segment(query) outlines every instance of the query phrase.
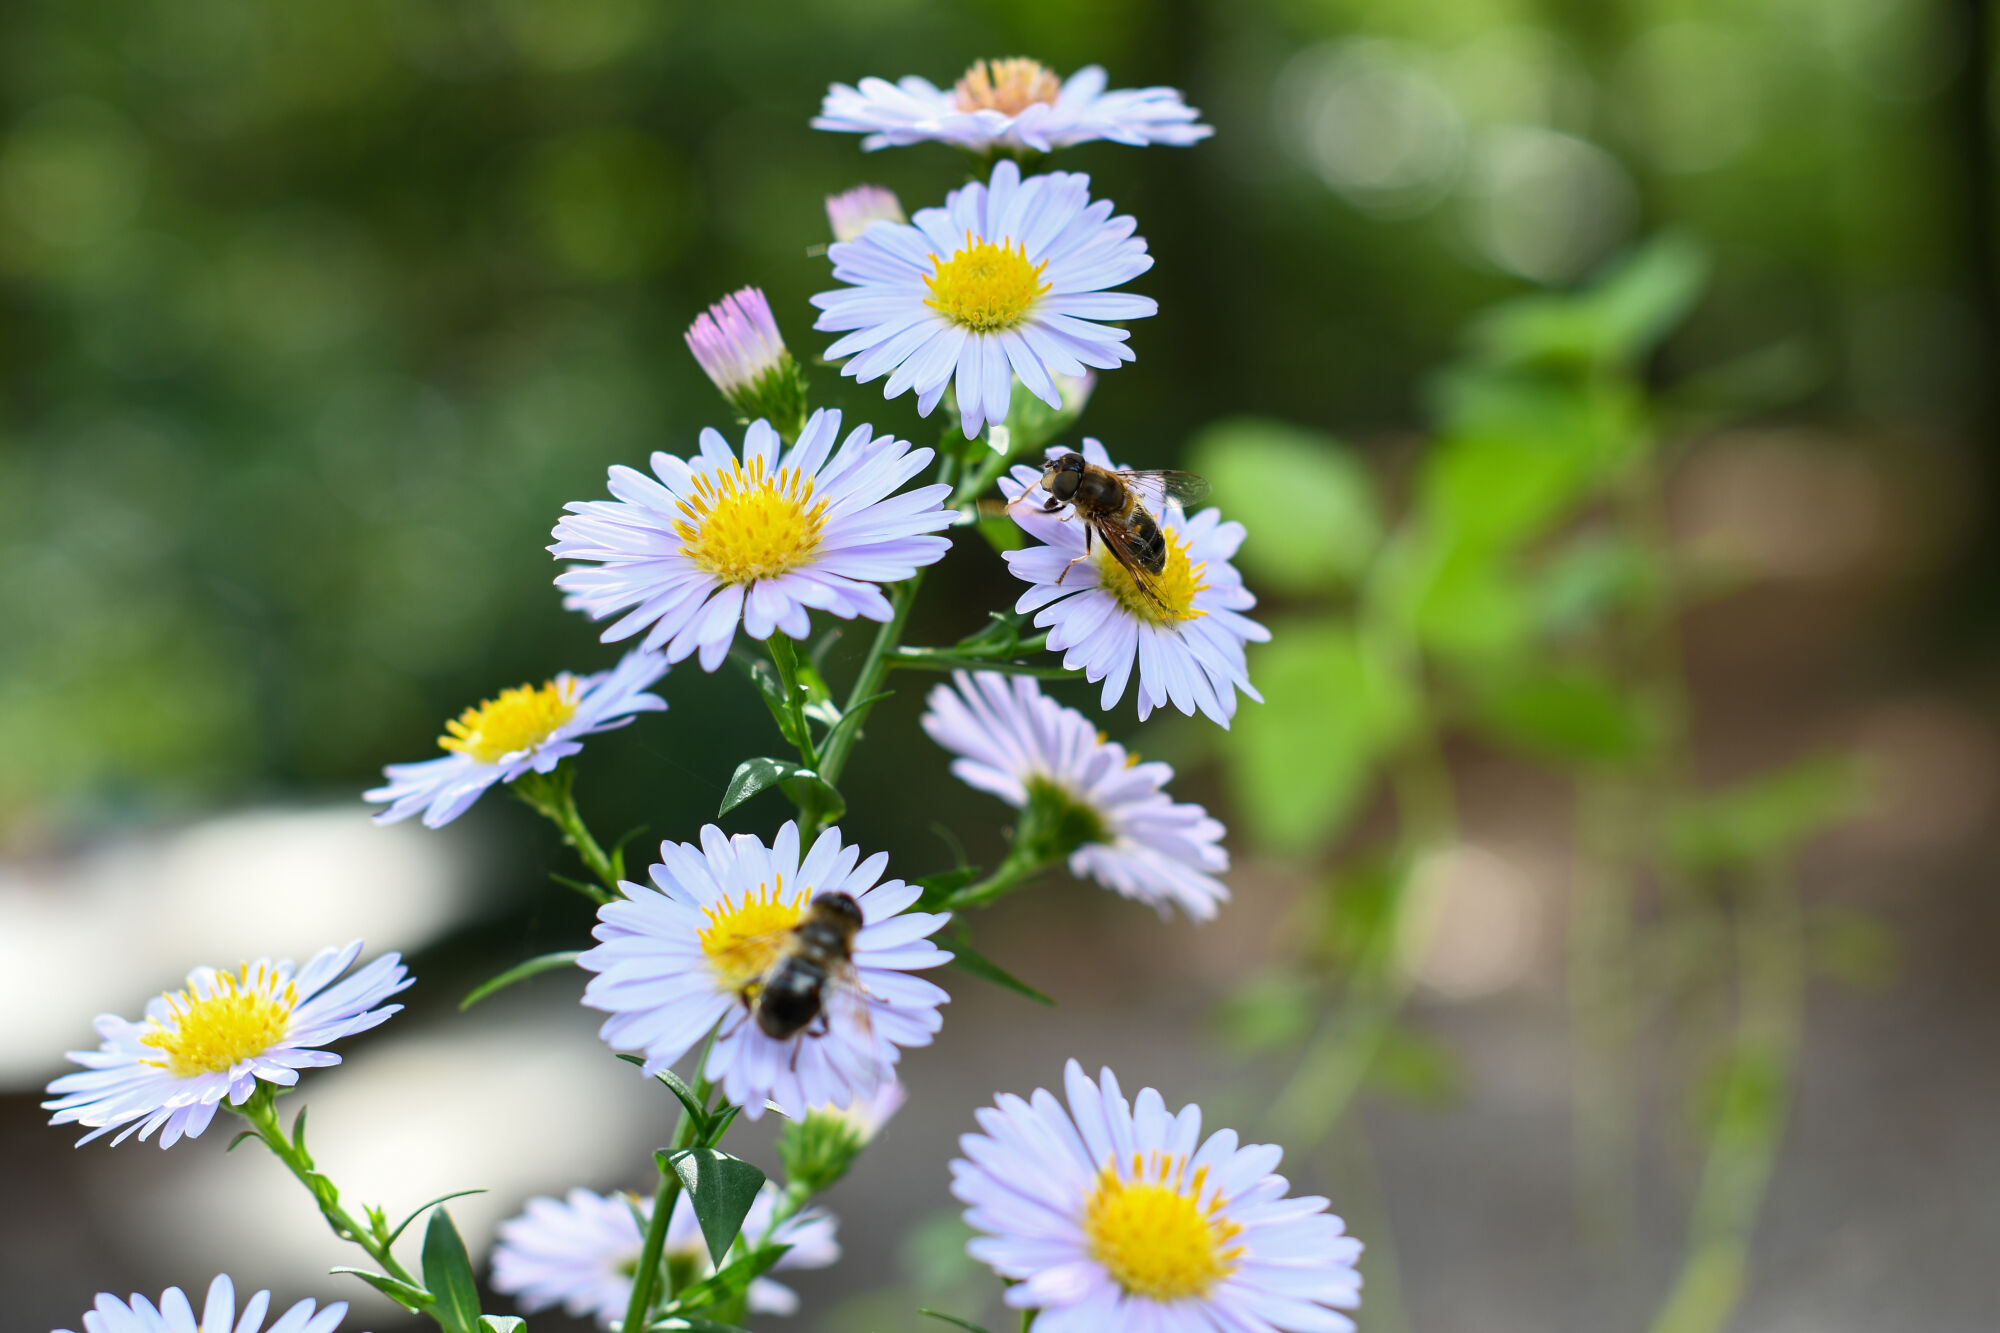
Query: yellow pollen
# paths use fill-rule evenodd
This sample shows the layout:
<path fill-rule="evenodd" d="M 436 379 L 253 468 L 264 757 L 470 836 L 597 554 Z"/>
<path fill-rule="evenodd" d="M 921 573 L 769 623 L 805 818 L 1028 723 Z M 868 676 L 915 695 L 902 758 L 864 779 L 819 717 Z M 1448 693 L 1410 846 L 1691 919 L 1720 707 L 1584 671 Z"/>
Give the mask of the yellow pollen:
<path fill-rule="evenodd" d="M 271 1048 L 286 1035 L 298 996 L 290 979 L 279 985 L 278 973 L 260 964 L 254 974 L 246 964 L 236 976 L 217 974 L 210 995 L 199 995 L 193 985 L 165 997 L 171 1012 L 171 1026 L 156 1021 L 140 1042 L 163 1051 L 163 1059 L 145 1061 L 183 1078 L 227 1071 L 240 1061 Z"/>
<path fill-rule="evenodd" d="M 447 751 L 462 753 L 480 763 L 495 763 L 507 756 L 541 744 L 575 714 L 581 688 L 575 678 L 565 677 L 536 686 L 523 684 L 503 691 L 495 698 L 468 710 L 446 724 L 448 734 L 439 738 L 439 744 Z"/>
<path fill-rule="evenodd" d="M 814 482 L 797 468 L 785 467 L 767 477 L 762 456 L 753 456 L 748 465 L 737 459 L 730 471 L 694 477 L 694 499 L 679 506 L 686 519 L 673 525 L 682 542 L 681 551 L 705 571 L 730 584 L 745 584 L 776 577 L 807 563 L 819 548 L 828 502 L 814 499 Z"/>
<path fill-rule="evenodd" d="M 1162 571 L 1148 582 L 1156 600 L 1138 586 L 1132 574 L 1105 548 L 1099 547 L 1097 561 L 1102 586 L 1111 593 L 1125 612 L 1150 624 L 1167 626 L 1202 617 L 1208 613 L 1193 606 L 1194 595 L 1207 589 L 1205 578 L 1206 565 L 1190 563 L 1187 541 L 1172 530 L 1162 529 L 1167 541 L 1167 554 Z"/>
<path fill-rule="evenodd" d="M 1089 1253 L 1127 1293 L 1163 1302 L 1202 1296 L 1234 1270 L 1244 1248 L 1229 1244 L 1242 1227 L 1220 1215 L 1225 1201 L 1218 1192 L 1204 1201 L 1207 1167 L 1186 1175 L 1183 1157 L 1133 1153 L 1128 1174 L 1122 1178 L 1114 1162 L 1101 1169 L 1085 1205 L 1083 1228 Z"/>
<path fill-rule="evenodd" d="M 798 924 L 812 891 L 806 886 L 787 898 L 779 875 L 772 886 L 763 886 L 733 906 L 723 903 L 703 909 L 708 922 L 698 935 L 709 964 L 726 989 L 750 995 L 778 957 L 784 935 Z"/>
<path fill-rule="evenodd" d="M 1036 300 L 1051 288 L 1040 276 L 1048 264 L 1030 265 L 1021 242 L 994 243 L 975 239 L 968 230 L 965 245 L 948 259 L 931 254 L 936 271 L 925 279 L 932 294 L 925 303 L 959 324 L 983 333 L 1008 328 L 1020 323 Z"/>
<path fill-rule="evenodd" d="M 1033 104 L 1054 104 L 1061 89 L 1060 79 L 1034 59 L 1015 57 L 991 60 L 976 60 L 955 86 L 957 108 L 965 113 L 992 108 L 1010 116 L 1017 115 Z"/>

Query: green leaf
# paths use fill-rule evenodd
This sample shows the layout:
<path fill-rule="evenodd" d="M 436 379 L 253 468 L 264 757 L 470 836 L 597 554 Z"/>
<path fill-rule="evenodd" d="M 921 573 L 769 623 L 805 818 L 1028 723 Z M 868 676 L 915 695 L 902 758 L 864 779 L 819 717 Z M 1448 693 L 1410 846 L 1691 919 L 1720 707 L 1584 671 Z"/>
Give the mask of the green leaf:
<path fill-rule="evenodd" d="M 1265 695 L 1264 706 L 1244 708 L 1236 717 L 1234 743 L 1224 750 L 1236 803 L 1259 838 L 1282 851 L 1305 852 L 1330 845 L 1339 835 L 1367 791 L 1377 761 L 1403 739 L 1413 721 L 1416 700 L 1399 664 L 1344 625 L 1297 620 L 1275 626 L 1272 643 L 1253 647 L 1250 673 Z"/>
<path fill-rule="evenodd" d="M 1858 989 L 1880 989 L 1894 979 L 1900 964 L 1899 940 L 1891 927 L 1868 913 L 1848 908 L 1827 908 L 1815 913 L 1808 925 L 1807 950 L 1814 967 L 1824 975 Z"/>
<path fill-rule="evenodd" d="M 1415 638 L 1441 655 L 1485 669 L 1490 663 L 1519 655 L 1526 649 L 1533 618 L 1527 586 L 1514 570 L 1509 556 L 1470 543 L 1432 540 L 1428 534 L 1418 534 L 1391 547 L 1370 590 L 1383 612 Z"/>
<path fill-rule="evenodd" d="M 1533 295 L 1500 305 L 1476 322 L 1471 333 L 1474 345 L 1484 356 L 1501 362 L 1583 367 L 1631 365 L 1649 353 L 1688 314 L 1706 282 L 1708 263 L 1705 251 L 1690 238 L 1669 234 L 1654 239 L 1625 256 L 1582 292 Z"/>
<path fill-rule="evenodd" d="M 514 1316 L 481 1315 L 478 1325 L 478 1333 L 523 1333 L 527 1326 L 523 1318 Z"/>
<path fill-rule="evenodd" d="M 1807 836 L 1855 811 L 1863 796 L 1856 765 L 1847 756 L 1822 756 L 1759 776 L 1724 791 L 1689 801 L 1667 815 L 1668 846 L 1677 860 L 1696 872 L 1758 865 L 1786 852 Z"/>
<path fill-rule="evenodd" d="M 691 1317 L 677 1312 L 688 1309 L 698 1309 L 725 1300 L 746 1290 L 750 1282 L 772 1267 L 791 1247 L 786 1244 L 772 1244 L 749 1253 L 678 1293 L 667 1312 L 683 1319 Z"/>
<path fill-rule="evenodd" d="M 648 1333 L 753 1333 L 743 1326 L 692 1315 L 671 1315 L 647 1325 Z"/>
<path fill-rule="evenodd" d="M 533 976 L 570 965 L 580 956 L 581 950 L 568 950 L 548 953 L 528 959 L 481 984 L 460 1001 L 460 1010 L 464 1011 L 498 991 Z"/>
<path fill-rule="evenodd" d="M 476 1333 L 480 1311 L 476 1280 L 464 1244 L 446 1208 L 439 1207 L 431 1215 L 422 1246 L 422 1270 L 425 1284 L 436 1301 L 429 1314 L 449 1333 Z"/>
<path fill-rule="evenodd" d="M 393 1245 L 413 1221 L 423 1214 L 426 1210 L 455 1198 L 479 1194 L 486 1192 L 485 1188 L 473 1188 L 448 1193 L 429 1200 L 415 1209 L 383 1239 L 386 1245 Z"/>
<path fill-rule="evenodd" d="M 945 942 L 953 952 L 952 965 L 975 976 L 1044 1005 L 1054 1007 L 1055 1001 L 1044 993 L 1017 978 L 973 948 L 968 941 L 967 933 L 961 928 Z"/>
<path fill-rule="evenodd" d="M 910 881 L 923 891 L 915 910 L 931 910 L 942 903 L 951 893 L 972 883 L 978 878 L 980 868 L 972 865 L 963 865 L 951 870 L 939 872 Z"/>
<path fill-rule="evenodd" d="M 718 815 L 725 814 L 753 796 L 773 786 L 779 786 L 800 808 L 815 811 L 825 820 L 837 819 L 845 810 L 845 803 L 838 791 L 812 770 L 789 761 L 768 757 L 745 759 L 736 769 L 725 791 Z"/>
<path fill-rule="evenodd" d="M 795 718 L 788 704 L 782 679 L 771 661 L 764 659 L 757 659 L 744 664 L 749 677 L 763 699 L 784 740 L 796 748 L 803 749 L 803 739 L 799 733 Z M 802 699 L 806 692 L 801 688 Z"/>
<path fill-rule="evenodd" d="M 1659 558 L 1636 542 L 1617 534 L 1580 536 L 1538 566 L 1530 585 L 1537 629 L 1552 636 L 1575 635 L 1587 630 L 1610 613 L 1651 601 L 1662 588 L 1666 577 Z"/>
<path fill-rule="evenodd" d="M 918 1313 L 973 1333 L 990 1333 L 981 1326 L 956 1316 L 926 1308 L 920 1308 Z"/>
<path fill-rule="evenodd" d="M 1586 670 L 1569 670 L 1505 680 L 1489 685 L 1475 702 L 1475 718 L 1485 732 L 1505 743 L 1529 754 L 1563 760 L 1603 764 L 1630 762 L 1648 751 L 1659 733 L 1655 718 L 1639 699 L 1629 697 L 1608 677 Z"/>
<path fill-rule="evenodd" d="M 670 1069 L 666 1069 L 653 1076 L 670 1090 L 686 1111 L 698 1137 L 705 1133 L 709 1117 L 687 1083 Z M 632 1053 L 618 1053 L 615 1058 L 643 1069 L 646 1062 L 645 1057 Z"/>
<path fill-rule="evenodd" d="M 1382 523 L 1373 475 L 1355 453 L 1332 436 L 1269 419 L 1237 418 L 1212 423 L 1195 438 L 1189 466 L 1209 479 L 1214 500 L 1225 512 L 1243 516 L 1267 510 L 1278 495 L 1288 512 L 1312 517 L 1245 543 L 1237 560 L 1251 581 L 1285 593 L 1314 593 L 1353 583 L 1373 557 L 1381 541 Z"/>
<path fill-rule="evenodd" d="M 355 1276 L 406 1308 L 419 1313 L 435 1301 L 431 1293 L 386 1274 L 367 1269 L 348 1266 L 336 1266 L 329 1270 L 330 1274 Z"/>
<path fill-rule="evenodd" d="M 760 1168 L 713 1148 L 687 1148 L 658 1154 L 663 1169 L 670 1169 L 678 1176 L 689 1195 L 713 1262 L 720 1268 L 766 1178 Z"/>
<path fill-rule="evenodd" d="M 1028 543 L 1024 530 L 1009 517 L 1001 515 L 979 517 L 976 525 L 980 534 L 995 551 L 1001 553 L 1024 548 Z"/>

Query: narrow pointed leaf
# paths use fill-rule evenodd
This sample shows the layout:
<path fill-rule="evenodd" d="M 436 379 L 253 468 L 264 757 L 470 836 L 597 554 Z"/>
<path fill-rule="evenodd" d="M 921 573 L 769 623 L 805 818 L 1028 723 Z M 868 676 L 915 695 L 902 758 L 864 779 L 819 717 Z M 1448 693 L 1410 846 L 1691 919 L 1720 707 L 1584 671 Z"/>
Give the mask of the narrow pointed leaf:
<path fill-rule="evenodd" d="M 455 1198 L 479 1194 L 486 1192 L 482 1187 L 457 1191 L 433 1198 L 412 1211 L 408 1216 L 391 1231 L 385 1239 L 386 1244 L 392 1245 L 414 1221 L 428 1209 Z"/>
<path fill-rule="evenodd" d="M 422 1247 L 422 1268 L 425 1284 L 436 1300 L 430 1314 L 450 1333 L 476 1333 L 480 1310 L 476 1281 L 464 1243 L 446 1208 L 439 1207 L 432 1213 Z"/>
<path fill-rule="evenodd" d="M 981 1326 L 956 1316 L 922 1307 L 917 1313 L 974 1333 L 990 1333 Z"/>
<path fill-rule="evenodd" d="M 973 975 L 1044 1005 L 1054 1007 L 1055 1001 L 1049 996 L 1016 977 L 972 948 L 961 935 L 947 941 L 953 952 L 952 965 Z"/>
<path fill-rule="evenodd" d="M 708 1129 L 709 1116 L 688 1084 L 669 1068 L 654 1076 L 671 1091 L 680 1102 L 689 1116 L 698 1138 L 705 1137 Z M 644 1057 L 629 1053 L 619 1053 L 616 1058 L 642 1068 L 645 1063 Z"/>
<path fill-rule="evenodd" d="M 523 1318 L 516 1316 L 481 1315 L 478 1326 L 479 1333 L 523 1333 L 527 1326 Z"/>
<path fill-rule="evenodd" d="M 355 1276 L 406 1308 L 420 1313 L 434 1301 L 434 1297 L 423 1289 L 403 1282 L 389 1275 L 372 1270 L 347 1266 L 336 1266 L 329 1270 L 330 1274 Z"/>
<path fill-rule="evenodd" d="M 678 1175 L 689 1195 L 713 1262 L 719 1267 L 741 1229 L 741 1225 L 766 1178 L 760 1168 L 713 1148 L 687 1148 L 664 1154 L 664 1165 Z"/>
<path fill-rule="evenodd" d="M 865 718 L 873 705 L 891 696 L 895 691 L 884 690 L 858 702 L 843 714 L 837 714 L 830 728 L 821 741 L 822 753 L 833 744 L 836 738 L 844 732 L 856 729 Z"/>
<path fill-rule="evenodd" d="M 459 1008 L 463 1011 L 502 989 L 533 976 L 570 965 L 580 956 L 581 950 L 566 950 L 553 952 L 528 959 L 481 984 L 461 1000 Z"/>

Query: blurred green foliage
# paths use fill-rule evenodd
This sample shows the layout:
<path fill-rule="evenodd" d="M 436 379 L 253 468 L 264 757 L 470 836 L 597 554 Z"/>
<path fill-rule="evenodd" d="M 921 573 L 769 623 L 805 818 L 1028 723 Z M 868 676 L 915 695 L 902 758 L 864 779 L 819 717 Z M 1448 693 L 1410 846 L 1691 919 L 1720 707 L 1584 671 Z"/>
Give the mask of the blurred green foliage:
<path fill-rule="evenodd" d="M 1715 295 L 1678 337 L 1669 360 L 1794 385 L 1802 357 L 1831 367 L 1824 407 L 1874 420 L 1947 422 L 1964 396 L 1951 272 L 1932 238 L 1953 182 L 1928 120 L 1955 68 L 1948 36 L 1917 4 L 1670 1 L 1553 10 L 1498 0 L 1077 6 L 999 1 L 686 8 L 623 0 L 455 0 L 304 7 L 240 0 L 72 5 L 26 0 L 0 17 L 0 664 L 0 828 L 324 784 L 349 791 L 385 759 L 422 756 L 440 719 L 502 686 L 606 659 L 549 590 L 545 535 L 564 501 L 597 493 L 605 464 L 685 444 L 718 416 L 677 339 L 700 304 L 748 280 L 764 283 L 802 356 L 817 351 L 803 298 L 826 283 L 815 194 L 874 178 L 925 204 L 943 148 L 871 156 L 805 125 L 828 81 L 915 70 L 946 81 L 976 56 L 1032 52 L 1062 70 L 1101 60 L 1116 84 L 1177 83 L 1220 132 L 1187 153 L 1088 147 L 1064 159 L 1139 219 L 1160 263 L 1142 284 L 1170 316 L 1134 329 L 1138 361 L 1101 382 L 1090 424 L 1122 458 L 1172 464 L 1196 424 L 1224 419 L 1200 454 L 1231 508 L 1258 522 L 1245 556 L 1254 579 L 1281 598 L 1352 588 L 1381 522 L 1363 458 L 1270 420 L 1331 421 L 1372 433 L 1412 421 L 1415 385 L 1471 312 L 1527 282 L 1567 282 L 1664 220 L 1700 232 L 1716 257 Z M 1678 315 L 1696 263 L 1685 246 L 1650 251 L 1646 269 L 1593 303 L 1519 303 L 1474 333 L 1485 359 L 1437 386 L 1434 415 L 1448 436 L 1414 480 L 1420 522 L 1373 572 L 1381 602 L 1428 647 L 1466 660 L 1499 654 L 1655 577 L 1615 547 L 1570 548 L 1522 579 L 1520 537 L 1616 461 L 1632 404 L 1614 391 L 1554 401 L 1510 370 L 1632 355 Z M 711 806 L 728 776 L 607 745 L 605 779 L 643 772 L 673 809 Z M 673 754 L 751 716 L 678 682 Z M 819 369 L 816 393 L 920 439 L 935 427 Z M 1359 640 L 1332 650 L 1346 679 L 1385 678 L 1377 648 Z M 1258 672 L 1282 692 L 1301 673 L 1282 634 Z M 961 596 L 995 606 L 1007 595 L 999 572 L 962 575 Z M 1384 726 L 1344 719 L 1350 755 L 1386 744 Z M 1355 779 L 1324 770 L 1313 790 L 1337 802 Z M 1283 760 L 1283 744 L 1251 722 L 1246 746 Z M 1298 846 L 1304 800 L 1281 818 Z"/>

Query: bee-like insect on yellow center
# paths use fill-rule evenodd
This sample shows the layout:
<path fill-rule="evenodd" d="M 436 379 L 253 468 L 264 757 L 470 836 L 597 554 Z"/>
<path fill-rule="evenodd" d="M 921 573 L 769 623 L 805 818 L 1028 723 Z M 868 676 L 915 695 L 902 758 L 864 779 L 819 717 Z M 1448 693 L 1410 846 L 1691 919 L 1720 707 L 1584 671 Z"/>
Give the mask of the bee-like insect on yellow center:
<path fill-rule="evenodd" d="M 975 61 L 955 86 L 957 108 L 962 111 L 997 110 L 1009 116 L 1017 115 L 1031 105 L 1055 103 L 1062 83 L 1049 69 L 1031 58 L 1015 57 Z"/>
<path fill-rule="evenodd" d="M 1148 585 L 1156 596 L 1150 596 L 1137 584 L 1132 573 L 1121 564 L 1108 548 L 1099 547 L 1096 558 L 1102 586 L 1111 593 L 1123 610 L 1138 619 L 1158 626 L 1170 626 L 1207 615 L 1206 611 L 1193 607 L 1194 596 L 1208 587 L 1205 581 L 1206 564 L 1190 562 L 1187 540 L 1174 531 L 1162 527 L 1168 548 L 1162 571 L 1151 578 Z"/>
<path fill-rule="evenodd" d="M 450 752 L 461 753 L 480 763 L 491 763 L 545 742 L 552 733 L 573 718 L 582 690 L 576 679 L 565 676 L 538 687 L 526 684 L 502 691 L 498 696 L 470 709 L 446 724 L 448 734 L 439 738 L 440 747 Z"/>
<path fill-rule="evenodd" d="M 286 1036 L 297 1001 L 296 988 L 289 979 L 280 984 L 278 973 L 260 965 L 254 974 L 247 964 L 237 975 L 216 974 L 208 994 L 202 995 L 194 985 L 165 997 L 171 1013 L 170 1023 L 155 1022 L 139 1041 L 162 1052 L 162 1059 L 144 1061 L 184 1078 L 227 1071 L 242 1060 L 271 1048 Z"/>
<path fill-rule="evenodd" d="M 682 542 L 681 551 L 698 566 L 728 584 L 747 584 L 781 575 L 808 563 L 820 547 L 828 502 L 814 499 L 814 481 L 795 467 L 782 467 L 767 475 L 761 454 L 745 463 L 738 459 L 730 471 L 696 475 L 694 500 L 679 505 L 685 519 L 676 521 L 673 529 Z"/>
<path fill-rule="evenodd" d="M 1008 328 L 1020 323 L 1038 298 L 1052 286 L 1041 278 L 1048 261 L 1038 265 L 1029 263 L 1022 243 L 1003 240 L 1000 244 L 977 239 L 968 231 L 965 245 L 947 259 L 931 255 L 936 271 L 925 279 L 931 294 L 925 303 L 960 325 L 983 333 Z"/>
<path fill-rule="evenodd" d="M 1219 1192 L 1203 1200 L 1207 1167 L 1187 1173 L 1183 1157 L 1133 1153 L 1127 1176 L 1109 1162 L 1098 1174 L 1085 1203 L 1083 1226 L 1088 1252 L 1126 1292 L 1162 1302 L 1202 1296 L 1234 1270 L 1244 1251 L 1230 1243 L 1242 1228 L 1220 1215 L 1225 1202 Z"/>
<path fill-rule="evenodd" d="M 786 896 L 780 875 L 771 886 L 762 886 L 735 904 L 721 903 L 703 909 L 707 922 L 698 937 L 711 968 L 724 989 L 741 994 L 751 992 L 778 959 L 786 933 L 798 925 L 812 893 L 808 886 Z"/>

